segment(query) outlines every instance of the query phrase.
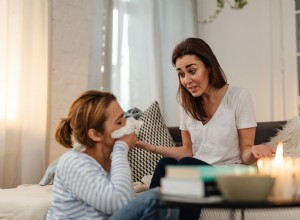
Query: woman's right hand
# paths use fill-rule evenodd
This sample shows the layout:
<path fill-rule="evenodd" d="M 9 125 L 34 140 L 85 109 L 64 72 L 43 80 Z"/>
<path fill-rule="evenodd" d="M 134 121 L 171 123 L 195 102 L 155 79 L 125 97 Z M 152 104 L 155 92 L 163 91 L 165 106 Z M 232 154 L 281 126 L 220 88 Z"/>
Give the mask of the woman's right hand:
<path fill-rule="evenodd" d="M 115 140 L 117 141 L 117 140 L 125 142 L 128 145 L 129 149 L 129 150 L 133 148 L 135 145 L 137 141 L 137 134 L 136 136 L 135 132 L 132 133 L 128 135 L 126 135 Z"/>

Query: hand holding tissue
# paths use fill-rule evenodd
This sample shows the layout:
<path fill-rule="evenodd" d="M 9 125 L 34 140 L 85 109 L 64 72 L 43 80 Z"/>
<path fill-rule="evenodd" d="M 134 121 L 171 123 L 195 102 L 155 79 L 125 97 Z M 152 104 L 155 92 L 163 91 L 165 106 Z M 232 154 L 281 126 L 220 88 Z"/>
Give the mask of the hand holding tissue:
<path fill-rule="evenodd" d="M 138 135 L 140 129 L 143 124 L 143 121 L 137 120 L 132 117 L 128 117 L 130 118 L 127 118 L 125 126 L 113 132 L 111 136 L 115 139 L 118 138 L 122 137 L 126 135 L 128 135 L 134 132 L 135 132 L 136 135 Z"/>

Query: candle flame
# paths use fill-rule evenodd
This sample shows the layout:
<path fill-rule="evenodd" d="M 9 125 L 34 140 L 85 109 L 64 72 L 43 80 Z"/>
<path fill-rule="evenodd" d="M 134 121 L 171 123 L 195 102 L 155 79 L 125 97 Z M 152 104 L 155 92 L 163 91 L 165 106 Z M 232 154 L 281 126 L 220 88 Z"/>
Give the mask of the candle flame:
<path fill-rule="evenodd" d="M 264 165 L 264 163 L 262 159 L 260 159 L 257 161 L 257 165 L 259 169 L 262 169 Z"/>
<path fill-rule="evenodd" d="M 274 162 L 278 164 L 279 163 L 283 160 L 283 143 L 281 142 L 279 142 L 277 146 L 276 152 L 274 160 Z"/>

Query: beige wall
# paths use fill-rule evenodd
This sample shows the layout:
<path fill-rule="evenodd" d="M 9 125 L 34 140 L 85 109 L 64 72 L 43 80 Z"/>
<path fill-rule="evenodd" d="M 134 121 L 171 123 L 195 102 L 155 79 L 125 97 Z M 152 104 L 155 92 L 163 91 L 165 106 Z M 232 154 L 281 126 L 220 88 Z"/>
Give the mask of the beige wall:
<path fill-rule="evenodd" d="M 51 38 L 52 38 L 50 46 L 51 50 L 50 79 L 51 83 L 50 88 L 50 100 L 49 153 L 49 161 L 52 161 L 62 154 L 66 149 L 57 144 L 54 138 L 54 131 L 59 118 L 65 116 L 72 101 L 82 92 L 88 88 L 88 74 L 91 37 L 90 27 L 91 28 L 93 1 L 71 0 L 52 0 L 52 8 L 51 25 L 52 29 Z"/>

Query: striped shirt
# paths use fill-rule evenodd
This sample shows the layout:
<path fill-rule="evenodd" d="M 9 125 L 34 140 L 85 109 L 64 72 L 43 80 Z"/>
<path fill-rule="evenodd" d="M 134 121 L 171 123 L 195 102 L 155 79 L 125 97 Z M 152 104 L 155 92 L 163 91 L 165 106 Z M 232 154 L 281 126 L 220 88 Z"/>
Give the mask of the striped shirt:
<path fill-rule="evenodd" d="M 126 205 L 129 201 L 133 199 L 133 194 L 131 182 L 131 173 L 129 163 L 127 158 L 128 152 L 128 147 L 126 143 L 121 141 L 117 141 L 114 146 L 111 155 L 111 167 L 110 174 L 105 171 L 102 167 L 95 159 L 84 153 L 72 150 L 66 153 L 61 157 L 57 166 L 52 194 L 52 201 L 51 206 L 47 214 L 47 220 L 58 219 L 83 219 L 87 220 L 98 219 L 107 219 L 115 212 Z"/>

